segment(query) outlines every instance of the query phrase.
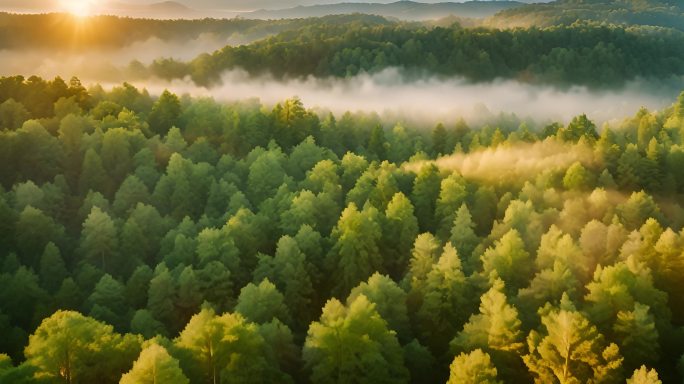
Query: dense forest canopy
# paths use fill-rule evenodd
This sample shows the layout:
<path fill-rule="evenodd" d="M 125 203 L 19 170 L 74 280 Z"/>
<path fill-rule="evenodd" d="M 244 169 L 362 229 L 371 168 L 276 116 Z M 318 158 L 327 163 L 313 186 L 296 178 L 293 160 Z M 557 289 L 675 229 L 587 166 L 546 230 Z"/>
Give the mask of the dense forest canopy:
<path fill-rule="evenodd" d="M 126 83 L 107 92 L 100 87 L 84 88 L 77 79 L 0 78 L 0 335 L 0 383 L 99 383 L 424 382 L 595 382 L 600 383 L 680 381 L 684 343 L 682 287 L 684 211 L 679 203 L 684 189 L 684 93 L 672 106 L 661 111 L 639 110 L 632 118 L 600 129 L 583 114 L 566 124 L 468 127 L 464 122 L 423 131 L 360 114 L 318 115 L 293 98 L 268 109 L 255 101 L 227 104 L 165 92 L 155 97 Z"/>
<path fill-rule="evenodd" d="M 680 86 L 684 77 L 684 32 L 680 0 L 561 0 L 546 4 L 526 5 L 481 21 L 448 19 L 419 23 L 358 14 L 287 20 L 144 20 L 106 16 L 78 17 L 61 14 L 29 15 L 0 14 L 0 50 L 11 56 L 34 50 L 54 61 L 66 57 L 113 57 L 139 42 L 194 44 L 208 34 L 221 42 L 242 41 L 185 61 L 168 57 L 134 62 L 121 72 L 159 92 L 129 84 L 85 84 L 76 77 L 0 76 L 0 383 L 130 384 L 337 383 L 665 383 L 684 381 L 684 92 L 670 105 L 654 111 L 642 107 L 626 119 L 599 124 L 585 113 L 557 123 L 517 119 L 514 111 L 477 120 L 442 124 L 428 105 L 422 122 L 358 112 L 332 113 L 294 97 L 269 105 L 252 98 L 231 102 L 172 91 L 193 81 L 209 93 L 232 69 L 257 82 L 328 81 L 331 88 L 367 74 L 390 73 L 393 81 L 458 79 L 473 82 L 544 84 L 553 96 L 579 89 L 586 94 L 638 84 Z M 536 100 L 540 109 L 555 100 Z"/>
<path fill-rule="evenodd" d="M 211 86 L 220 83 L 225 72 L 234 69 L 244 70 L 253 75 L 272 75 L 278 78 L 333 77 L 342 78 L 364 73 L 376 73 L 388 68 L 401 68 L 406 78 L 426 76 L 458 76 L 474 82 L 490 81 L 501 78 L 533 83 L 560 86 L 584 85 L 594 88 L 619 88 L 636 79 L 656 80 L 665 83 L 682 83 L 684 63 L 684 12 L 679 3 L 660 1 L 568 1 L 528 5 L 501 12 L 492 18 L 477 21 L 449 18 L 435 22 L 408 22 L 361 14 L 285 20 L 210 19 L 196 20 L 150 20 L 100 16 L 83 19 L 63 14 L 27 15 L 0 14 L 0 48 L 18 52 L 25 48 L 83 52 L 125 49 L 133 44 L 148 41 L 190 43 L 205 36 L 211 36 L 216 40 L 206 49 L 211 50 L 233 42 L 214 52 L 206 52 L 189 61 L 170 52 L 159 53 L 164 56 L 143 63 L 133 58 L 131 64 L 118 69 L 130 80 L 156 78 L 167 80 L 190 78 L 198 85 Z"/>
<path fill-rule="evenodd" d="M 170 59 L 157 61 L 148 68 L 158 77 L 169 79 L 190 76 L 199 85 L 209 85 L 220 80 L 222 72 L 235 68 L 241 68 L 253 74 L 271 74 L 277 77 L 305 77 L 311 75 L 322 77 L 344 77 L 366 72 L 376 72 L 391 67 L 398 67 L 417 74 L 425 73 L 447 76 L 462 76 L 473 81 L 489 81 L 499 78 L 511 78 L 523 81 L 561 85 L 585 85 L 598 88 L 620 86 L 635 78 L 674 79 L 684 75 L 684 31 L 644 26 L 624 27 L 586 23 L 544 28 L 514 29 L 462 28 L 457 24 L 450 27 L 422 27 L 415 24 L 388 24 L 384 19 L 367 17 L 347 23 L 332 24 L 324 17 L 320 23 L 289 31 L 247 45 L 229 46 L 212 54 L 204 54 L 186 65 Z"/>
<path fill-rule="evenodd" d="M 499 12 L 498 14 L 486 21 L 487 25 L 514 27 L 569 25 L 579 20 L 591 21 L 623 25 L 643 25 L 658 26 L 684 30 L 684 9 L 681 1 L 677 0 L 560 0 L 549 3 L 543 4 L 532 4 Z"/>

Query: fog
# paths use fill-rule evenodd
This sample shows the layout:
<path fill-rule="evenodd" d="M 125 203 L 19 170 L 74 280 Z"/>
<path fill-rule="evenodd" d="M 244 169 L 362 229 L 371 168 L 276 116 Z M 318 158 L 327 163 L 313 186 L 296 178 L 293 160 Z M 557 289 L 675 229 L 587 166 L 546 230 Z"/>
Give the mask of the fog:
<path fill-rule="evenodd" d="M 535 176 L 546 171 L 564 171 L 574 163 L 578 161 L 589 167 L 593 166 L 592 148 L 579 144 L 573 145 L 559 142 L 555 140 L 547 139 L 548 140 L 532 143 L 522 143 L 485 149 L 466 154 L 460 153 L 440 158 L 433 162 L 443 170 L 457 171 L 466 178 L 489 182 L 518 182 L 522 180 L 534 180 Z M 426 162 L 416 162 L 405 165 L 406 168 L 417 172 Z"/>
<path fill-rule="evenodd" d="M 530 119 L 542 123 L 553 121 L 567 122 L 575 116 L 585 113 L 598 124 L 632 115 L 642 106 L 652 110 L 672 104 L 678 92 L 658 87 L 649 87 L 643 82 L 633 82 L 626 85 L 624 89 L 609 91 L 591 91 L 583 87 L 564 89 L 548 86 L 536 86 L 512 80 L 501 80 L 488 83 L 474 84 L 459 78 L 444 79 L 432 77 L 408 79 L 395 69 L 389 69 L 373 75 L 365 74 L 346 79 L 319 79 L 315 78 L 284 80 L 276 80 L 269 76 L 251 77 L 242 71 L 236 70 L 224 74 L 221 85 L 210 88 L 197 87 L 189 80 L 169 82 L 157 81 L 135 83 L 156 95 L 165 89 L 181 94 L 209 96 L 221 101 L 231 101 L 249 98 L 258 98 L 269 106 L 290 97 L 297 96 L 309 107 L 323 108 L 339 114 L 349 111 L 375 112 L 385 116 L 450 123 L 461 117 L 474 124 L 483 123 L 503 113 L 513 113 L 520 119 Z"/>
<path fill-rule="evenodd" d="M 246 44 L 265 36 L 248 36 L 240 34 L 235 34 L 227 38 L 209 33 L 199 35 L 196 39 L 184 41 L 163 40 L 155 37 L 144 41 L 135 42 L 125 47 L 117 49 L 96 49 L 85 51 L 62 49 L 44 49 L 0 50 L 0 74 L 4 76 L 19 75 L 29 76 L 36 75 L 47 78 L 53 78 L 59 76 L 66 78 L 76 76 L 89 83 L 102 82 L 121 82 L 131 79 L 126 67 L 133 61 L 138 61 L 144 64 L 151 64 L 155 59 L 164 58 L 172 58 L 182 61 L 189 61 L 203 53 L 215 51 L 229 45 Z"/>
<path fill-rule="evenodd" d="M 442 78 L 427 76 L 407 76 L 397 69 L 388 69 L 376 74 L 362 74 L 348 79 L 330 78 L 314 78 L 281 80 L 268 76 L 253 77 L 241 70 L 233 70 L 224 74 L 220 85 L 209 88 L 198 87 L 189 79 L 168 82 L 160 79 L 142 79 L 127 68 L 133 59 L 148 64 L 161 56 L 187 61 L 204 52 L 211 52 L 228 44 L 235 45 L 249 42 L 251 36 L 235 35 L 227 40 L 208 33 L 192 41 L 180 43 L 153 38 L 118 50 L 81 52 L 31 51 L 3 51 L 0 66 L 0 75 L 38 75 L 46 78 L 78 76 L 84 84 L 100 83 L 110 87 L 127 81 L 156 95 L 167 89 L 179 94 L 214 97 L 218 101 L 233 101 L 256 97 L 268 106 L 294 96 L 300 97 L 307 107 L 331 111 L 338 114 L 348 111 L 375 112 L 389 119 L 416 122 L 451 124 L 461 117 L 475 125 L 487 123 L 503 113 L 545 124 L 552 121 L 567 122 L 576 115 L 585 113 L 598 124 L 632 115 L 642 106 L 652 110 L 659 109 L 671 104 L 679 92 L 676 80 L 670 87 L 654 86 L 642 81 L 633 81 L 620 90 L 593 91 L 581 86 L 563 89 L 547 85 L 533 85 L 512 80 L 502 80 L 474 84 L 461 78 Z"/>

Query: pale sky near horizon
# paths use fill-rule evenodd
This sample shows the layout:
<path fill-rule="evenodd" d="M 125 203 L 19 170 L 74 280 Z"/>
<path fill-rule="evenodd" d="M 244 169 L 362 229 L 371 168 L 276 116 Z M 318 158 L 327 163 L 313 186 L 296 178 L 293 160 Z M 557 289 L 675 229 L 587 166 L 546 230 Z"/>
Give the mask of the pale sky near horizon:
<path fill-rule="evenodd" d="M 345 2 L 370 3 L 390 3 L 398 0 L 370 0 L 366 1 L 362 0 L 174 0 L 177 2 L 185 5 L 191 8 L 200 9 L 248 10 L 263 9 L 277 9 L 293 7 L 299 5 L 328 4 Z M 59 9 L 60 5 L 69 0 L 0 0 L 0 10 L 7 10 L 11 9 L 20 10 L 51 11 Z M 88 0 L 95 4 L 106 2 L 126 3 L 134 5 L 150 4 L 162 2 L 165 0 Z M 431 3 L 445 2 L 438 0 L 416 0 L 420 2 Z M 466 0 L 450 0 L 453 2 L 462 2 Z M 71 0 L 74 1 L 84 1 L 82 0 Z M 521 2 L 530 2 L 524 0 Z"/>

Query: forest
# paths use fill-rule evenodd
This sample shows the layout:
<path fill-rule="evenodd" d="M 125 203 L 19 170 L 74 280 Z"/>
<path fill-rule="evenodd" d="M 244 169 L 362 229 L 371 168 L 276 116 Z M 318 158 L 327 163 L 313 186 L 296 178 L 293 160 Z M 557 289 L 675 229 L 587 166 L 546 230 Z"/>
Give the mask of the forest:
<path fill-rule="evenodd" d="M 389 19 L 378 16 L 358 14 L 284 20 L 214 19 L 190 20 L 155 20 L 97 16 L 84 20 L 65 14 L 19 15 L 0 13 L 0 48 L 19 55 L 27 49 L 42 50 L 48 55 L 67 52 L 77 54 L 115 52 L 140 44 L 158 41 L 179 44 L 194 44 L 195 40 L 210 37 L 214 40 L 205 52 L 191 59 L 174 55 L 174 50 L 163 52 L 155 59 L 141 61 L 134 57 L 116 69 L 126 81 L 179 80 L 190 78 L 199 86 L 211 87 L 222 83 L 222 75 L 231 70 L 244 70 L 254 77 L 271 76 L 278 79 L 301 78 L 345 78 L 398 67 L 408 79 L 428 76 L 461 77 L 472 82 L 490 82 L 499 79 L 511 79 L 527 83 L 569 87 L 577 85 L 598 89 L 621 89 L 627 82 L 644 79 L 659 84 L 682 84 L 681 77 L 684 73 L 684 12 L 680 5 L 662 0 L 581 2 L 568 0 L 545 4 L 529 5 L 503 11 L 488 19 L 449 18 L 422 22 Z M 99 72 L 111 72 L 116 68 L 108 67 Z"/>
<path fill-rule="evenodd" d="M 13 14 L 0 12 L 0 49 L 36 49 L 47 48 L 55 50 L 70 50 L 81 51 L 98 49 L 102 50 L 122 48 L 133 43 L 155 38 L 165 40 L 187 42 L 203 34 L 210 34 L 225 38 L 235 35 L 253 36 L 255 38 L 262 38 L 289 28 L 296 28 L 314 22 L 315 19 L 283 20 L 256 20 L 236 18 L 232 19 L 170 20 L 140 19 L 127 18 L 108 15 L 99 15 L 84 19 L 68 14 L 60 13 L 34 14 Z"/>
<path fill-rule="evenodd" d="M 164 79 L 191 77 L 199 85 L 210 86 L 220 81 L 222 72 L 239 67 L 254 75 L 267 74 L 277 77 L 348 77 L 363 73 L 373 73 L 388 68 L 401 68 L 414 75 L 427 74 L 446 76 L 460 76 L 472 81 L 481 82 L 504 78 L 563 86 L 582 85 L 594 88 L 620 87 L 627 81 L 639 78 L 679 81 L 677 77 L 684 74 L 684 32 L 676 29 L 638 25 L 627 26 L 585 21 L 579 21 L 570 25 L 522 28 L 461 27 L 457 22 L 447 26 L 390 22 L 378 16 L 328 16 L 303 27 L 285 30 L 273 36 L 246 45 L 228 46 L 211 54 L 206 53 L 187 63 L 167 58 L 155 61 L 148 67 L 149 73 Z"/>
<path fill-rule="evenodd" d="M 548 3 L 523 5 L 477 20 L 455 16 L 420 22 L 358 14 L 284 20 L 215 19 L 163 20 L 68 14 L 0 14 L 0 260 L 0 384 L 74 384 L 441 383 L 454 384 L 551 383 L 652 384 L 684 382 L 684 91 L 684 10 L 680 0 L 559 0 Z M 432 89 L 455 107 L 488 96 L 514 104 L 514 97 L 549 111 L 590 109 L 567 119 L 544 113 L 525 118 L 523 110 L 476 109 L 477 116 L 443 112 L 420 97 Z M 356 103 L 316 101 L 306 89 L 358 99 Z M 280 95 L 292 89 L 293 95 L 271 103 L 266 94 L 251 98 L 253 89 Z M 406 93 L 422 114 L 390 109 L 406 106 Z M 368 88 L 386 90 L 381 104 L 369 97 Z M 649 105 L 620 115 L 634 100 Z M 668 101 L 649 104 L 651 89 Z M 377 107 L 343 112 L 365 102 Z M 599 119 L 596 109 L 606 109 L 612 119 Z"/>
<path fill-rule="evenodd" d="M 543 4 L 531 4 L 503 11 L 488 19 L 485 23 L 491 26 L 522 27 L 528 27 L 532 26 L 545 27 L 556 25 L 570 25 L 578 20 L 591 21 L 621 25 L 646 25 L 677 29 L 684 32 L 684 9 L 682 2 L 678 0 L 561 0 Z"/>
<path fill-rule="evenodd" d="M 646 383 L 681 382 L 684 375 L 684 285 L 684 211 L 679 203 L 684 189 L 684 93 L 663 111 L 640 110 L 626 120 L 599 127 L 584 114 L 565 124 L 532 125 L 506 120 L 472 128 L 463 121 L 426 130 L 362 113 L 331 114 L 309 109 L 296 97 L 270 107 L 253 100 L 229 103 L 164 91 L 159 97 L 126 83 L 111 89 L 83 86 L 79 79 L 0 78 L 0 315 L 0 383 L 464 383 Z"/>

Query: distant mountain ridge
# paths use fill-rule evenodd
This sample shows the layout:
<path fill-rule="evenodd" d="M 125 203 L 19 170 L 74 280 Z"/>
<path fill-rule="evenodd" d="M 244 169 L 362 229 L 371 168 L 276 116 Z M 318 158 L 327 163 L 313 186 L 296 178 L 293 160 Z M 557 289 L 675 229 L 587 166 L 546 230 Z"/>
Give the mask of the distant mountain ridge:
<path fill-rule="evenodd" d="M 377 15 L 392 18 L 418 21 L 442 18 L 450 15 L 467 18 L 484 18 L 492 16 L 501 11 L 522 7 L 524 3 L 517 1 L 504 0 L 498 1 L 476 1 L 458 2 L 424 3 L 404 0 L 391 3 L 354 3 L 348 2 L 344 3 L 301 6 L 276 10 L 260 10 L 243 14 L 244 18 L 272 19 L 318 17 L 329 15 L 359 13 Z"/>
<path fill-rule="evenodd" d="M 292 19 L 356 13 L 377 15 L 394 19 L 420 21 L 444 18 L 450 16 L 479 19 L 490 17 L 501 11 L 512 10 L 535 1 L 544 2 L 549 0 L 477 0 L 438 2 L 421 2 L 405 0 L 386 3 L 379 0 L 372 2 L 354 2 L 350 0 L 333 4 L 330 0 L 310 0 L 295 1 L 305 5 L 288 6 L 294 2 L 285 1 L 281 3 L 267 2 L 255 2 L 254 5 L 269 5 L 258 10 L 240 10 L 231 7 L 231 1 L 212 9 L 206 8 L 207 4 L 186 0 L 173 0 L 153 2 L 136 2 L 132 0 L 105 0 L 94 3 L 94 13 L 102 15 L 112 15 L 137 18 L 164 19 L 192 19 L 213 18 L 218 19 L 240 17 L 247 19 Z M 10 2 L 6 4 L 0 0 L 0 11 L 27 13 L 60 12 L 64 9 L 53 5 L 48 6 L 47 0 L 25 0 L 25 2 Z M 276 8 L 279 4 L 283 8 Z"/>
<path fill-rule="evenodd" d="M 148 6 L 149 9 L 163 11 L 176 11 L 183 12 L 191 10 L 191 9 L 183 4 L 173 1 L 165 1 L 163 2 L 155 3 Z"/>
<path fill-rule="evenodd" d="M 103 4 L 98 7 L 98 13 L 114 14 L 121 16 L 137 17 L 156 18 L 172 18 L 195 17 L 196 11 L 182 3 L 174 1 L 165 1 L 149 4 L 135 4 L 127 2 L 117 1 L 111 1 Z"/>

